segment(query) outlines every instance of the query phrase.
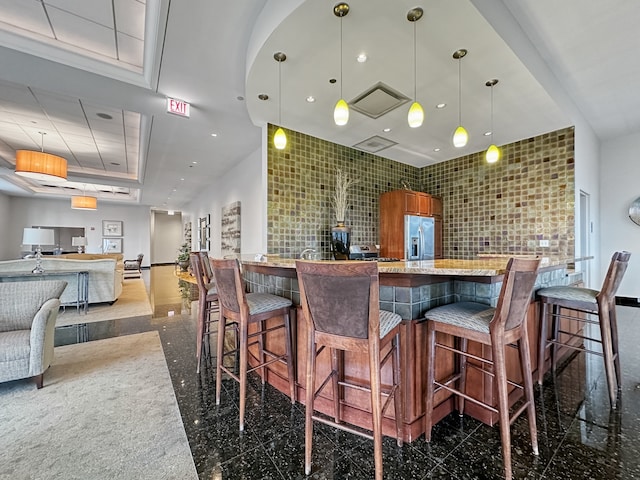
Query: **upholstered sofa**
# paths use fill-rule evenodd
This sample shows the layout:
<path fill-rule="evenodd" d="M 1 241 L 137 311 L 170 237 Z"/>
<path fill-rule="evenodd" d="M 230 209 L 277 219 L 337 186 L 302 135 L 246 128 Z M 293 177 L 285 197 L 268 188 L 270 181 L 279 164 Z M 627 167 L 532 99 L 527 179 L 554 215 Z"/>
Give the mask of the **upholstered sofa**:
<path fill-rule="evenodd" d="M 44 281 L 13 282 L 0 284 L 0 382 L 32 377 L 36 378 L 37 389 L 42 387 L 44 373 L 52 363 L 54 354 L 54 330 L 60 303 L 59 297 L 67 284 L 63 280 Z"/>
<path fill-rule="evenodd" d="M 123 284 L 123 266 L 118 267 L 118 263 L 115 258 L 83 259 L 70 258 L 69 256 L 42 256 L 42 266 L 45 271 L 89 271 L 88 297 L 89 303 L 115 302 L 122 292 Z M 0 274 L 22 272 L 29 273 L 35 268 L 36 258 L 0 261 Z M 77 300 L 77 288 L 78 276 L 74 274 L 52 277 L 66 281 L 68 284 L 60 299 L 61 303 L 65 305 L 75 304 Z"/>

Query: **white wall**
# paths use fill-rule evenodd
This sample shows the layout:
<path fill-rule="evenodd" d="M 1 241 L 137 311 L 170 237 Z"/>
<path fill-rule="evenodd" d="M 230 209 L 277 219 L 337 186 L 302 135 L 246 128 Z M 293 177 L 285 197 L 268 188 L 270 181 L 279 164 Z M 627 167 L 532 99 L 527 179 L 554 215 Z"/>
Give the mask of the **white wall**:
<path fill-rule="evenodd" d="M 13 247 L 9 241 L 7 236 L 12 228 L 10 221 L 10 197 L 4 194 L 0 193 L 0 225 L 3 227 L 0 227 L 0 259 L 9 259 L 14 258 L 13 255 L 14 251 Z"/>
<path fill-rule="evenodd" d="M 629 266 L 617 295 L 634 298 L 640 298 L 640 226 L 634 223 L 629 219 L 628 212 L 631 202 L 640 196 L 640 162 L 637 155 L 640 150 L 640 132 L 635 134 L 615 139 L 602 143 L 601 152 L 600 187 L 601 221 L 602 225 L 600 238 L 602 255 L 600 259 L 601 271 L 605 272 L 613 252 L 619 250 L 627 250 L 632 253 Z"/>
<path fill-rule="evenodd" d="M 152 211 L 152 239 L 151 256 L 150 260 L 152 264 L 175 263 L 178 252 L 177 251 L 184 241 L 183 236 L 183 226 L 181 214 L 169 215 L 163 211 Z"/>
<path fill-rule="evenodd" d="M 193 242 L 192 249 L 198 250 L 197 219 L 208 214 L 211 214 L 211 241 L 210 256 L 215 257 L 221 255 L 221 208 L 233 202 L 241 201 L 241 254 L 266 253 L 266 152 L 266 148 L 256 151 L 239 163 L 227 174 L 217 179 L 206 189 L 188 206 L 183 211 L 183 221 L 192 221 Z M 263 129 L 263 142 L 267 135 Z"/>
<path fill-rule="evenodd" d="M 69 199 L 60 200 L 50 199 L 38 199 L 23 197 L 9 197 L 10 212 L 8 222 L 4 223 L 2 239 L 6 246 L 2 254 L 2 259 L 18 258 L 21 250 L 23 228 L 34 225 L 47 226 L 85 227 L 88 244 L 86 248 L 86 253 L 100 253 L 102 245 L 102 220 L 123 220 L 123 253 L 125 259 L 135 259 L 140 252 L 146 255 L 142 265 L 148 266 L 150 255 L 150 211 L 148 206 L 124 206 L 120 204 L 111 204 L 99 202 L 97 211 L 87 211 L 71 209 Z"/>

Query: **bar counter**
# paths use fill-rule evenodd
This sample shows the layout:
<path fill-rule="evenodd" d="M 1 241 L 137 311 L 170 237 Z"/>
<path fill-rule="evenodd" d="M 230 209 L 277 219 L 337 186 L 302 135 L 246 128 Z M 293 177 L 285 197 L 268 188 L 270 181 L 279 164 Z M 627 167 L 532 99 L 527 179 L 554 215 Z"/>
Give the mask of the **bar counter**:
<path fill-rule="evenodd" d="M 509 256 L 492 256 L 469 260 L 448 259 L 424 261 L 379 262 L 380 294 L 380 308 L 400 314 L 403 319 L 401 326 L 401 369 L 405 411 L 404 441 L 411 442 L 423 433 L 425 377 L 427 369 L 424 314 L 430 308 L 460 301 L 472 301 L 496 306 Z M 271 255 L 245 255 L 240 258 L 243 268 L 243 275 L 249 291 L 270 293 L 290 298 L 297 307 L 300 299 L 294 259 Z M 579 279 L 569 267 L 579 259 L 549 257 L 542 260 L 535 288 L 572 284 Z M 368 395 L 364 392 L 347 392 L 343 410 L 345 421 L 371 430 Z M 306 360 L 306 325 L 298 307 L 294 342 L 297 368 L 296 372 L 298 400 L 304 399 Z M 493 397 L 492 382 L 473 369 L 468 369 L 466 393 L 485 402 Z M 531 365 L 537 366 L 537 346 L 539 335 L 538 303 L 532 299 L 527 320 L 531 349 Z M 368 378 L 368 363 L 365 356 L 346 353 L 345 361 L 345 375 L 366 382 Z M 455 371 L 454 358 L 450 352 L 439 351 L 436 358 L 436 378 L 443 378 Z M 449 393 L 442 391 L 436 398 L 435 421 L 439 420 L 455 409 Z M 492 426 L 497 420 L 497 416 L 467 401 L 465 413 Z M 267 374 L 267 381 L 283 392 L 288 391 L 285 369 L 279 370 L 276 364 Z M 507 362 L 510 378 L 520 380 L 519 362 L 516 349 L 509 349 Z M 321 396 L 315 401 L 316 410 L 332 415 L 333 405 L 329 396 Z M 384 435 L 395 436 L 392 408 L 383 419 Z M 317 362 L 319 378 L 330 370 L 330 362 L 323 352 Z M 470 343 L 470 352 L 483 358 L 490 358 L 490 352 L 482 345 Z M 390 364 L 382 370 L 383 386 L 391 382 Z M 282 346 L 284 340 L 280 337 L 266 340 Z M 513 390 L 511 401 L 516 402 L 520 390 Z M 444 343 L 453 344 L 453 338 L 440 338 Z"/>

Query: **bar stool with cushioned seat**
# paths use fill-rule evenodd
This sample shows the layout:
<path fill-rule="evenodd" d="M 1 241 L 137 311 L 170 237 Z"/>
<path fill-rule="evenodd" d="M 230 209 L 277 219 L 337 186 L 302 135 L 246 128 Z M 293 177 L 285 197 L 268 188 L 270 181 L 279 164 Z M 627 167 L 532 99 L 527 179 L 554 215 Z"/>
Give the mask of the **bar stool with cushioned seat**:
<path fill-rule="evenodd" d="M 372 439 L 374 444 L 375 478 L 381 480 L 383 472 L 382 439 L 382 415 L 393 398 L 395 413 L 397 444 L 402 446 L 404 415 L 400 371 L 399 336 L 400 316 L 394 313 L 380 310 L 378 269 L 376 262 L 321 262 L 295 261 L 300 290 L 301 302 L 308 332 L 307 347 L 305 443 L 305 472 L 308 476 L 311 472 L 312 437 L 314 420 Z M 373 436 L 341 424 L 342 387 L 350 387 L 370 392 L 373 429 Z M 365 353 L 369 356 L 370 385 L 355 385 L 345 380 L 342 369 L 345 351 Z M 328 383 L 332 380 L 334 408 L 334 420 L 314 414 L 314 400 Z M 316 358 L 327 346 L 331 351 L 332 371 L 315 391 Z M 384 392 L 381 385 L 381 368 L 391 357 L 392 363 L 393 385 Z M 390 350 L 381 358 L 381 351 L 388 346 Z M 385 403 L 381 403 L 381 394 L 387 397 Z"/>
<path fill-rule="evenodd" d="M 560 345 L 576 350 L 603 356 L 611 406 L 616 407 L 617 391 L 621 389 L 621 372 L 619 360 L 617 325 L 615 305 L 615 296 L 628 265 L 630 253 L 623 251 L 614 253 L 600 291 L 586 288 L 566 286 L 551 287 L 538 290 L 537 295 L 541 302 L 541 320 L 538 365 L 538 384 L 542 383 L 544 372 L 546 349 L 551 347 L 551 367 L 554 374 L 557 361 L 557 350 Z M 582 330 L 576 333 L 560 329 L 560 318 L 584 324 L 600 325 L 600 338 L 590 337 L 588 333 L 582 336 Z M 584 340 L 601 343 L 603 352 L 595 351 L 585 346 Z M 598 321 L 575 316 L 580 313 L 598 315 Z M 547 331 L 549 320 L 552 325 L 552 337 L 548 337 Z M 562 313 L 561 309 L 570 310 L 569 314 Z M 584 341 L 577 343 L 570 343 L 576 339 Z"/>
<path fill-rule="evenodd" d="M 218 292 L 220 309 L 218 331 L 216 371 L 216 404 L 220 404 L 221 381 L 223 371 L 240 383 L 240 410 L 239 415 L 240 431 L 244 431 L 244 423 L 246 396 L 246 381 L 247 373 L 260 369 L 263 384 L 266 378 L 265 367 L 275 362 L 286 363 L 290 392 L 291 403 L 295 403 L 296 397 L 290 319 L 291 300 L 276 295 L 264 293 L 245 293 L 244 284 L 240 275 L 240 267 L 237 259 L 212 259 L 211 263 Z M 239 335 L 239 376 L 223 365 L 223 357 L 232 352 L 224 352 L 224 340 L 226 329 L 231 324 L 237 324 Z M 265 347 L 265 334 L 284 328 L 284 354 L 279 354 Z M 258 365 L 248 369 L 248 347 L 258 344 Z M 282 323 L 269 326 L 265 325 L 266 320 L 283 317 Z M 249 333 L 249 324 L 257 325 L 258 331 Z"/>
<path fill-rule="evenodd" d="M 510 424 L 523 412 L 527 410 L 533 454 L 538 456 L 538 448 L 530 352 L 526 318 L 531 301 L 540 259 L 519 259 L 511 258 L 508 263 L 496 308 L 474 302 L 459 302 L 435 308 L 426 312 L 427 326 L 427 354 L 428 362 L 425 416 L 425 441 L 430 442 L 433 423 L 434 396 L 441 388 L 452 392 L 458 400 L 458 410 L 461 416 L 464 412 L 464 401 L 468 400 L 498 414 L 500 426 L 504 470 L 506 479 L 512 479 Z M 495 390 L 497 394 L 497 405 L 490 405 L 467 395 L 465 391 L 465 381 L 467 367 L 477 368 L 483 373 L 493 376 Z M 448 379 L 441 381 L 435 379 L 436 347 L 455 352 L 458 360 L 458 371 Z M 505 347 L 516 342 L 519 349 L 523 386 L 515 384 L 507 378 Z M 515 385 L 524 390 L 524 403 L 510 416 L 508 385 Z M 481 359 L 467 352 L 468 340 L 491 346 L 491 359 Z M 459 348 L 452 347 L 436 342 L 436 333 L 451 335 L 458 340 Z M 468 356 L 482 362 L 489 369 L 466 362 Z"/>
<path fill-rule="evenodd" d="M 211 332 L 211 324 L 218 320 L 212 318 L 211 314 L 219 311 L 218 304 L 218 294 L 215 284 L 208 281 L 206 275 L 203 270 L 203 264 L 200 252 L 194 253 L 190 253 L 190 261 L 193 273 L 197 283 L 199 293 L 198 300 L 197 335 L 197 344 L 196 348 L 197 362 L 197 373 L 200 373 L 200 367 L 205 338 L 208 338 Z"/>

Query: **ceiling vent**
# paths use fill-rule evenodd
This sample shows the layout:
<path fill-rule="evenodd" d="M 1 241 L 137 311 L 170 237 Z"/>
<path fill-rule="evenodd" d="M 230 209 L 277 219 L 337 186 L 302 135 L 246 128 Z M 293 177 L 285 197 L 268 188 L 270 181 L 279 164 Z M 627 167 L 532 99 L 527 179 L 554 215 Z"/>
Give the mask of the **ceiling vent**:
<path fill-rule="evenodd" d="M 371 118 L 376 119 L 402 105 L 411 99 L 381 82 L 379 82 L 349 102 L 349 105 L 355 110 Z"/>
<path fill-rule="evenodd" d="M 352 146 L 355 148 L 367 152 L 371 153 L 375 153 L 390 147 L 396 145 L 397 143 L 379 136 L 374 136 Z"/>

